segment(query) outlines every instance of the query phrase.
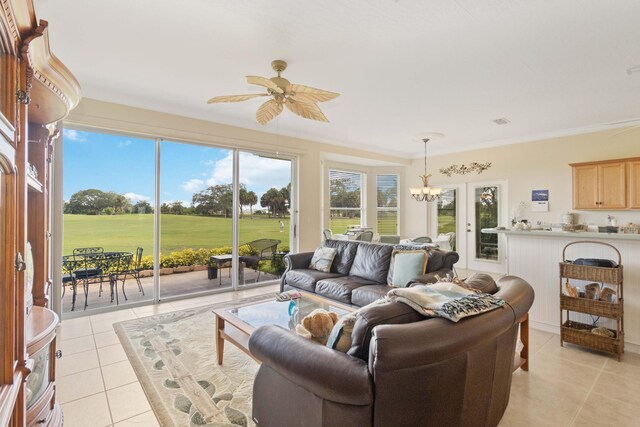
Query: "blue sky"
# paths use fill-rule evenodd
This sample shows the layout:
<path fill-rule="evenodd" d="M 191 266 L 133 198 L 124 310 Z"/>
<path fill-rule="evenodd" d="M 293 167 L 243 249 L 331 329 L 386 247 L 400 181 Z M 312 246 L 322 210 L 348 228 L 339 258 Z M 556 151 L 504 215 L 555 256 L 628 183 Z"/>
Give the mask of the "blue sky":
<path fill-rule="evenodd" d="M 63 135 L 64 145 L 63 161 L 64 165 L 63 188 L 64 199 L 68 200 L 77 191 L 92 188 L 123 194 L 133 202 L 144 199 L 154 204 L 155 166 L 155 141 L 127 136 L 64 129 Z M 184 201 L 185 206 L 189 206 L 193 194 L 212 185 L 231 183 L 232 173 L 232 151 L 228 150 L 174 142 L 162 141 L 161 146 L 161 177 L 160 202 Z M 258 194 L 258 198 L 271 187 L 282 188 L 290 182 L 290 161 L 280 160 L 260 157 L 249 153 L 240 153 L 240 182 Z"/>

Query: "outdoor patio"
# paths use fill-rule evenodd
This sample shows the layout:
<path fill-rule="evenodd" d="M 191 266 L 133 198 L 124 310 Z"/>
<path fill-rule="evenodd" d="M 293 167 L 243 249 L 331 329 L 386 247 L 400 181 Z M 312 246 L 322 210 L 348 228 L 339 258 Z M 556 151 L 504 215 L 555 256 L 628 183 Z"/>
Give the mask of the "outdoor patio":
<path fill-rule="evenodd" d="M 165 274 L 160 276 L 160 298 L 164 299 L 176 296 L 215 290 L 231 288 L 231 279 L 229 275 L 230 269 L 222 269 L 218 278 L 208 279 L 208 270 L 194 271 L 182 273 Z M 111 302 L 108 280 L 102 284 L 103 293 L 99 296 L 100 283 L 89 283 L 86 311 L 83 309 L 85 301 L 84 293 L 81 283 L 77 287 L 77 295 L 74 313 L 93 310 L 108 307 L 116 307 L 116 301 Z M 150 301 L 153 297 L 153 277 L 140 278 L 145 295 L 139 292 L 135 278 L 127 276 L 124 287 L 127 297 L 126 301 L 122 291 L 122 281 L 118 281 L 118 294 L 119 306 L 122 307 L 128 304 Z M 63 313 L 72 312 L 72 290 L 70 286 L 66 286 L 66 290 L 62 299 Z M 244 267 L 243 272 L 244 280 L 241 285 L 254 285 L 258 278 L 258 272 Z M 260 271 L 260 282 L 270 281 L 278 278 L 277 276 Z"/>

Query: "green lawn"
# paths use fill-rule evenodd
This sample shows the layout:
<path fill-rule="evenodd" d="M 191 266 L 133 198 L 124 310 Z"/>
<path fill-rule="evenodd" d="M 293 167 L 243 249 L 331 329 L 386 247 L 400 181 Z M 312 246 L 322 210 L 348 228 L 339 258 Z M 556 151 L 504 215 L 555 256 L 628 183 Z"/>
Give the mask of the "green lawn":
<path fill-rule="evenodd" d="M 153 215 L 101 215 L 97 216 L 64 214 L 64 233 L 63 254 L 70 254 L 75 247 L 103 247 L 105 251 L 134 251 L 137 246 L 143 247 L 145 254 L 153 254 Z M 161 252 L 166 254 L 187 248 L 213 248 L 232 245 L 232 218 L 207 217 L 161 214 Z M 255 215 L 252 220 L 248 215 L 240 220 L 240 244 L 262 238 L 272 238 L 281 240 L 283 246 L 289 246 L 289 218 L 284 219 L 284 232 L 280 232 L 278 219 Z"/>

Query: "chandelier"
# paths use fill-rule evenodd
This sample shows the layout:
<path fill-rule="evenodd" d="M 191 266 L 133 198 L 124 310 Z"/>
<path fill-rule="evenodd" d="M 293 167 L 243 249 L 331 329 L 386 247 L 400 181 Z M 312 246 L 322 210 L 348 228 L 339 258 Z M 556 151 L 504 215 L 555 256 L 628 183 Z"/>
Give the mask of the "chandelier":
<path fill-rule="evenodd" d="M 411 196 L 414 200 L 422 202 L 422 201 L 431 202 L 435 201 L 440 199 L 441 195 L 442 189 L 429 186 L 429 179 L 432 175 L 427 173 L 427 143 L 429 140 L 429 138 L 423 138 L 425 155 L 424 158 L 424 174 L 419 176 L 422 181 L 422 187 L 418 188 L 411 188 L 410 190 Z"/>

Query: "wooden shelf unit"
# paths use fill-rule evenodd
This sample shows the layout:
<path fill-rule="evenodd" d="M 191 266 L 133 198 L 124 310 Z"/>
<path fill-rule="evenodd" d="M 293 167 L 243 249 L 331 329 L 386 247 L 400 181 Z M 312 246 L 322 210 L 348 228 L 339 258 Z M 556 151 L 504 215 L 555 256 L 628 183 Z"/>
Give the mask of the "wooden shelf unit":
<path fill-rule="evenodd" d="M 62 426 L 62 413 L 55 397 L 55 360 L 56 350 L 55 329 L 59 318 L 45 307 L 49 306 L 50 270 L 49 214 L 50 164 L 54 144 L 59 132 L 57 125 L 80 100 L 79 84 L 70 72 L 50 51 L 47 21 L 37 19 L 33 0 L 5 0 L 0 9 L 0 222 L 0 354 L 0 426 Z M 25 252 L 30 245 L 32 257 Z"/>
<path fill-rule="evenodd" d="M 560 271 L 560 296 L 561 346 L 565 341 L 616 355 L 619 361 L 621 355 L 624 351 L 624 309 L 623 286 L 623 271 L 620 252 L 613 246 L 606 243 L 594 241 L 580 241 L 567 244 L 563 251 L 563 261 L 559 263 Z M 585 243 L 604 245 L 613 249 L 618 255 L 618 265 L 614 268 L 580 265 L 567 262 L 565 256 L 567 248 L 572 245 Z M 615 294 L 616 300 L 612 302 L 564 295 L 564 286 L 569 279 L 598 283 L 602 289 L 607 284 L 615 287 Z M 616 325 L 615 329 L 609 329 L 615 336 L 609 337 L 595 334 L 591 332 L 596 326 L 595 324 L 588 324 L 569 319 L 572 312 L 581 313 L 614 320 Z"/>

